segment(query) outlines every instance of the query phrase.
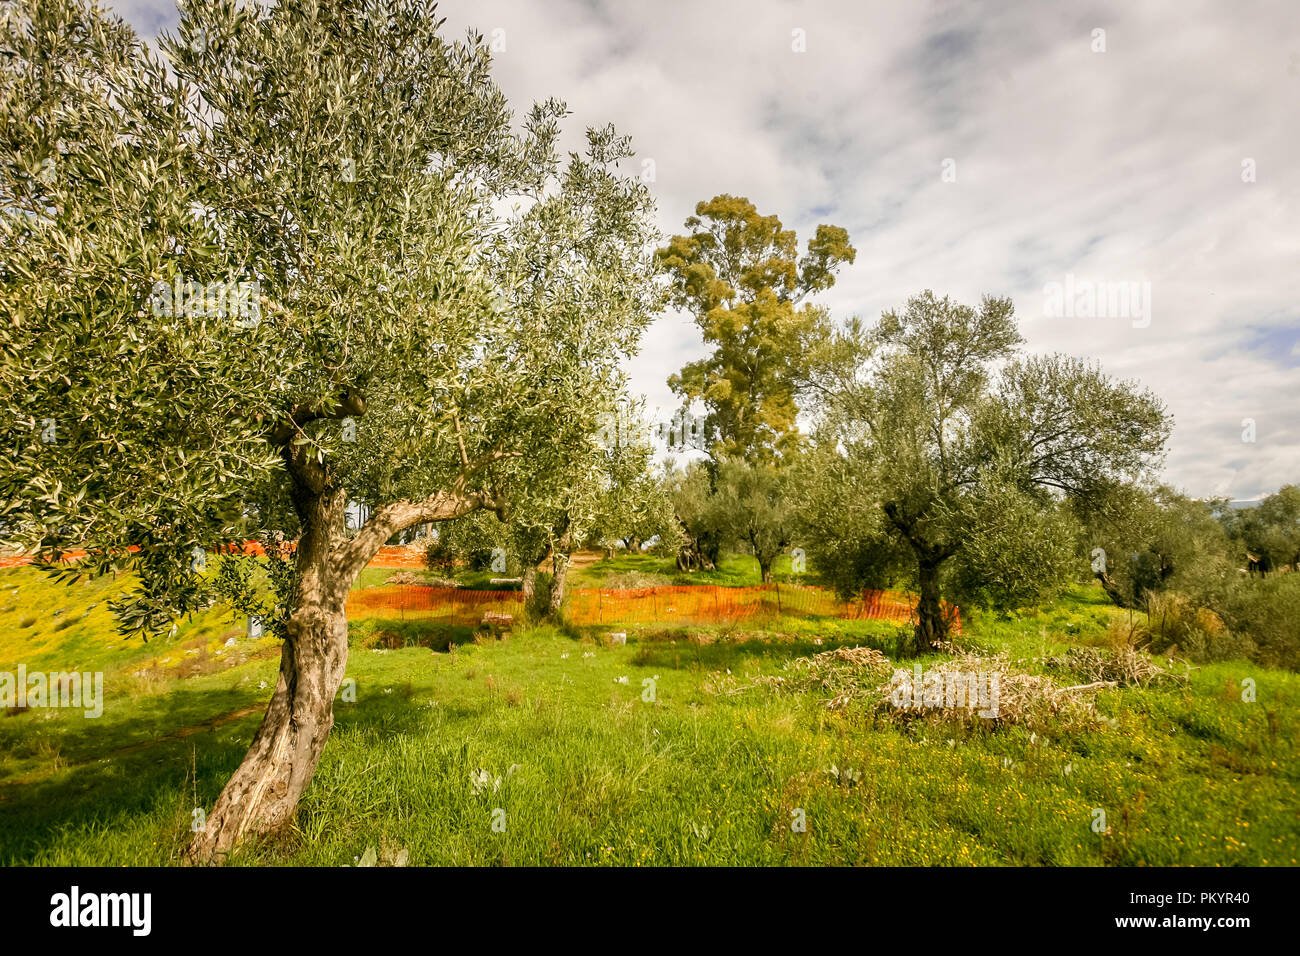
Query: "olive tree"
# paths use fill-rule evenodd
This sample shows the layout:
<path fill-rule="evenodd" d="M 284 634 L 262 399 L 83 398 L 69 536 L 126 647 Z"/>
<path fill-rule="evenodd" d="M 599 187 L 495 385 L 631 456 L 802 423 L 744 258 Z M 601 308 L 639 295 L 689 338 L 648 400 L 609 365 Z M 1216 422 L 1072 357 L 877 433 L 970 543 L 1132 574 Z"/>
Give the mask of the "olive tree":
<path fill-rule="evenodd" d="M 605 550 L 608 557 L 620 542 L 629 552 L 638 553 L 646 542 L 654 541 L 661 553 L 674 552 L 680 542 L 680 531 L 674 512 L 665 469 L 656 462 L 652 436 L 655 430 L 646 419 L 643 401 L 622 403 L 607 419 L 598 437 L 607 463 L 606 474 L 595 509 L 595 520 L 587 535 L 587 543 Z"/>
<path fill-rule="evenodd" d="M 725 458 L 718 462 L 715 491 L 717 523 L 724 544 L 749 551 L 758 563 L 762 583 L 771 584 L 774 560 L 794 542 L 798 521 L 798 487 L 791 467 L 779 467 L 767 462 L 751 462 L 735 458 Z"/>
<path fill-rule="evenodd" d="M 1300 487 L 1286 484 L 1276 492 L 1263 498 L 1257 505 L 1228 516 L 1231 533 L 1240 543 L 1244 560 L 1252 561 L 1265 573 L 1285 568 L 1300 569 Z"/>
<path fill-rule="evenodd" d="M 825 483 L 808 500 L 821 503 L 822 514 L 812 522 L 837 553 L 853 558 L 859 545 L 843 539 L 852 535 L 876 552 L 873 560 L 855 555 L 864 585 L 886 570 L 887 559 L 905 558 L 908 576 L 919 592 L 917 648 L 931 649 L 946 636 L 950 618 L 943 608 L 944 583 L 992 604 L 1028 601 L 1068 574 L 1074 529 L 1062 502 L 1094 500 L 1115 485 L 1149 480 L 1163 453 L 1170 425 L 1158 398 L 1132 383 L 1113 380 L 1090 363 L 1063 356 L 1022 356 L 1011 300 L 986 297 L 977 309 L 925 292 L 910 299 L 902 312 L 887 312 L 854 350 L 840 350 L 841 360 L 822 401 L 825 410 L 818 437 L 823 464 L 835 469 L 842 481 Z M 849 518 L 837 532 L 837 511 Z"/>
<path fill-rule="evenodd" d="M 118 610 L 125 630 L 155 633 L 211 598 L 193 554 L 250 535 L 293 542 L 275 609 L 283 639 L 279 679 L 249 752 L 224 788 L 189 851 L 200 861 L 225 854 L 248 833 L 266 833 L 289 821 L 320 757 L 347 662 L 345 603 L 350 585 L 383 543 L 404 529 L 489 509 L 507 514 L 509 495 L 548 470 L 558 449 L 593 430 L 621 357 L 635 346 L 649 292 L 639 251 L 650 209 L 643 185 L 618 171 L 629 145 L 609 129 L 589 132 L 587 150 L 562 165 L 555 149 L 561 103 L 534 105 L 517 131 L 480 37 L 446 41 L 432 7 L 418 0 L 290 0 L 263 6 L 224 0 L 181 4 L 179 26 L 154 55 L 122 22 L 79 0 L 24 0 L 6 7 L 0 87 L 0 228 L 7 253 L 0 271 L 0 438 L 17 452 L 0 465 L 0 496 L 9 536 L 52 560 L 71 545 L 88 549 L 77 574 L 133 569 L 140 584 Z M 343 516 L 350 499 L 367 503 L 369 519 L 349 534 Z"/>
<path fill-rule="evenodd" d="M 714 492 L 715 468 L 712 462 L 692 461 L 679 468 L 671 466 L 668 476 L 669 491 L 680 530 L 681 544 L 676 561 L 679 570 L 690 572 L 715 569 L 720 559 L 724 538 L 724 503 Z"/>
<path fill-rule="evenodd" d="M 1145 608 L 1149 595 L 1174 589 L 1204 601 L 1211 601 L 1232 581 L 1231 548 L 1226 530 L 1215 514 L 1225 504 L 1220 501 L 1197 501 L 1166 485 L 1154 488 L 1116 488 L 1079 514 L 1083 532 L 1080 541 L 1092 574 L 1115 605 L 1127 608 Z"/>
<path fill-rule="evenodd" d="M 551 616 L 559 616 L 565 597 L 568 570 L 573 551 L 586 542 L 605 539 L 613 527 L 628 535 L 672 534 L 671 507 L 652 474 L 652 449 L 647 430 L 639 426 L 636 405 L 620 400 L 585 443 L 578 442 L 566 449 L 547 481 L 535 483 L 527 502 L 512 511 L 512 543 L 524 566 L 524 592 L 532 597 L 538 564 L 549 556 L 552 565 L 544 607 Z"/>
<path fill-rule="evenodd" d="M 610 483 L 602 496 L 591 540 L 611 555 L 616 544 L 620 544 L 630 553 L 639 553 L 646 544 L 653 543 L 653 551 L 662 554 L 676 554 L 681 542 L 681 531 L 674 510 L 666 474 L 650 462 L 648 453 L 644 461 L 631 463 L 630 474 Z"/>

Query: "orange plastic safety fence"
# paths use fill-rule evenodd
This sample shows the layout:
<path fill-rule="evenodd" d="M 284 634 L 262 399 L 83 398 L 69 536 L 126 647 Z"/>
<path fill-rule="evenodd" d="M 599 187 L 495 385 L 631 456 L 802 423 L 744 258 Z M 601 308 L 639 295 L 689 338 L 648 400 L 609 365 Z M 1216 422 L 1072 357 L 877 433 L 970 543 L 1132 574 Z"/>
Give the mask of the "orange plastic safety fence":
<path fill-rule="evenodd" d="M 523 610 L 522 594 L 517 591 L 479 591 L 455 588 L 412 586 L 386 586 L 351 591 L 345 610 L 349 619 L 382 618 L 393 620 L 422 620 L 464 626 L 477 626 L 488 612 L 518 616 Z"/>
<path fill-rule="evenodd" d="M 849 619 L 880 619 L 907 623 L 913 619 L 916 597 L 903 592 L 864 591 L 858 600 L 842 601 L 831 591 L 806 586 L 774 585 L 744 588 L 696 585 L 629 589 L 576 589 L 570 592 L 565 609 L 566 617 L 575 624 L 614 625 L 638 623 L 699 624 L 789 616 Z M 368 588 L 352 592 L 347 605 L 348 618 L 382 617 L 398 620 L 435 620 L 453 624 L 477 625 L 488 612 L 518 615 L 522 610 L 522 599 L 519 591 L 477 591 L 464 589 L 409 586 Z M 961 632 L 961 618 L 956 608 L 950 608 L 955 632 Z"/>

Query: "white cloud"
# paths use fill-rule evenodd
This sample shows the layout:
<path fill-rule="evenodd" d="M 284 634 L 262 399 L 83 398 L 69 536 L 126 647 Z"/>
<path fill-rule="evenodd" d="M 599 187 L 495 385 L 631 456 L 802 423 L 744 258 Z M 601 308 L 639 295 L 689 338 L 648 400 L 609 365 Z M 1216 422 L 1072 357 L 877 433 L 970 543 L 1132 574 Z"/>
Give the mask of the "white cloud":
<path fill-rule="evenodd" d="M 566 133 L 575 143 L 584 126 L 615 122 L 655 164 L 662 229 L 675 232 L 697 202 L 724 191 L 747 196 L 806 237 L 819 221 L 848 227 L 860 254 L 824 300 L 839 315 L 873 317 L 925 287 L 972 302 L 985 293 L 1013 295 L 1030 349 L 1094 357 L 1116 375 L 1137 378 L 1164 397 L 1176 419 L 1166 477 L 1193 493 L 1251 497 L 1300 478 L 1300 426 L 1294 423 L 1300 384 L 1300 294 L 1298 208 L 1300 61 L 1300 5 L 1288 3 L 1114 2 L 1081 7 L 1034 3 L 785 3 L 744 0 L 644 3 L 480 0 L 439 4 L 451 32 L 504 30 L 506 49 L 495 58 L 497 79 L 520 111 L 533 100 L 558 95 L 573 111 Z M 1146 329 L 1121 319 L 1050 319 L 1043 315 L 1043 285 L 1067 275 L 1151 283 L 1155 317 Z M 705 351 L 688 319 L 667 315 L 654 326 L 629 370 L 651 409 L 673 405 L 665 377 Z M 175 20 L 166 3 L 133 0 L 115 5 L 143 32 Z M 1257 442 L 1241 442 L 1241 419 L 1258 421 Z M 1106 30 L 1106 53 L 1091 52 L 1093 28 Z M 957 182 L 941 182 L 940 163 L 956 160 Z M 791 50 L 791 30 L 805 31 L 807 53 Z M 1256 182 L 1241 181 L 1245 159 L 1254 160 Z"/>

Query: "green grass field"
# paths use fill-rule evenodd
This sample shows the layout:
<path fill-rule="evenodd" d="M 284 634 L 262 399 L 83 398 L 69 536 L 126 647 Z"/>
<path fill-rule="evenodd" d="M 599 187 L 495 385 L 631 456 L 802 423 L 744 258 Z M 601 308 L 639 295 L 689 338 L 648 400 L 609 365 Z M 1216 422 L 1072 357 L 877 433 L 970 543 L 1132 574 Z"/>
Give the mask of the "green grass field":
<path fill-rule="evenodd" d="M 782 674 L 789 661 L 838 647 L 865 645 L 894 655 L 897 627 L 885 622 L 781 620 L 757 627 L 629 628 L 627 645 L 607 646 L 601 629 L 518 628 L 504 640 L 475 645 L 467 632 L 372 620 L 354 626 L 349 675 L 356 683 L 356 702 L 336 704 L 336 726 L 292 832 L 240 851 L 232 865 L 347 865 L 373 847 L 386 859 L 405 848 L 412 864 L 531 865 L 1031 864 L 1058 865 L 1292 865 L 1300 855 L 1299 675 L 1232 661 L 1195 668 L 1186 683 L 1100 690 L 1096 708 L 1115 722 L 1095 729 L 984 727 L 923 721 L 902 727 L 860 710 L 831 711 L 816 691 L 789 693 L 751 682 L 753 676 Z M 161 865 L 177 863 L 196 808 L 209 808 L 249 743 L 277 674 L 275 642 L 246 639 L 238 623 L 216 611 L 185 622 L 170 641 L 148 644 L 116 638 L 107 606 L 120 581 L 60 586 L 22 568 L 0 571 L 0 668 L 105 670 L 105 710 L 97 720 L 67 709 L 35 709 L 0 717 L 0 864 Z M 966 643 L 1026 660 L 1102 640 L 1114 612 L 1098 591 L 1082 588 L 1038 615 L 968 621 Z M 672 576 L 658 558 L 627 556 L 580 570 L 575 585 L 588 586 L 631 572 Z M 721 583 L 753 583 L 749 558 L 724 562 Z M 1257 701 L 1242 701 L 1244 678 L 1255 680 Z M 1093 832 L 1097 809 L 1105 812 L 1109 832 Z"/>

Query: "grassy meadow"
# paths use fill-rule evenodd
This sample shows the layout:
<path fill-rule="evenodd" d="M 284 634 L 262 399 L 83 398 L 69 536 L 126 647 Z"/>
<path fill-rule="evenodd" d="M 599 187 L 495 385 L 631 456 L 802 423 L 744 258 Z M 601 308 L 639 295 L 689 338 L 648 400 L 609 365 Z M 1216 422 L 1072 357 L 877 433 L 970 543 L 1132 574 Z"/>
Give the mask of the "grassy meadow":
<path fill-rule="evenodd" d="M 1156 658 L 1186 679 L 1096 691 L 1097 725 L 992 726 L 945 720 L 892 721 L 867 707 L 827 708 L 825 690 L 783 688 L 755 678 L 789 676 L 791 662 L 842 647 L 874 647 L 893 659 L 900 631 L 892 622 L 781 619 L 757 625 L 627 628 L 627 644 L 611 644 L 607 628 L 517 627 L 501 640 L 474 639 L 469 629 L 371 620 L 353 624 L 348 676 L 356 691 L 336 701 L 336 726 L 291 832 L 241 849 L 229 865 L 352 865 L 368 857 L 417 865 L 1294 865 L 1300 855 L 1300 675 L 1233 661 L 1193 667 Z M 209 808 L 249 744 L 275 680 L 279 652 L 271 639 L 249 640 L 240 623 L 218 609 L 183 623 L 171 639 L 148 643 L 116 637 L 107 604 L 124 581 L 58 585 L 31 568 L 0 570 L 0 669 L 105 671 L 105 707 L 98 720 L 64 708 L 0 713 L 0 865 L 176 865 L 197 810 Z M 969 618 L 963 644 L 982 653 L 1004 652 L 1028 673 L 1047 673 L 1046 658 L 1072 647 L 1106 647 L 1120 628 L 1100 589 L 1078 588 L 1049 608 L 1012 619 Z M 637 576 L 681 584 L 671 562 L 643 555 L 586 563 L 576 569 L 572 586 L 605 586 Z M 710 583 L 756 584 L 754 561 L 738 556 L 725 561 Z M 380 585 L 391 572 L 368 569 L 359 585 Z M 1242 700 L 1245 679 L 1254 681 L 1256 701 Z M 1056 674 L 1060 684 L 1085 683 L 1085 677 Z"/>

